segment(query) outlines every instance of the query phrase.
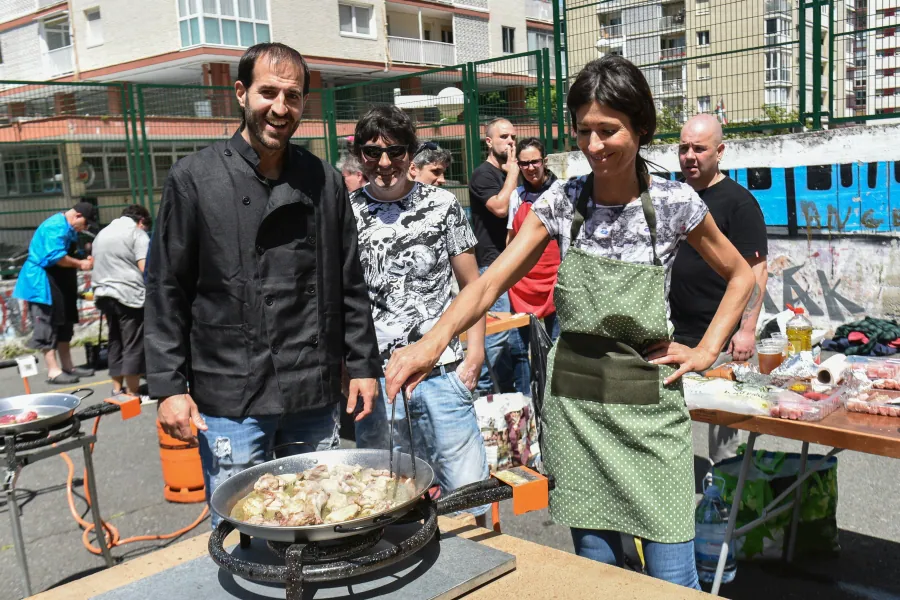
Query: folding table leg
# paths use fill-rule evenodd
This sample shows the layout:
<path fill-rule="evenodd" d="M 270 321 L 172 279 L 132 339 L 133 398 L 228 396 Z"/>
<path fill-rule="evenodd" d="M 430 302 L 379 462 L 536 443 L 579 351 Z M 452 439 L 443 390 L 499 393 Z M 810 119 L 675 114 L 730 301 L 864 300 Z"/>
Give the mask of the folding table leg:
<path fill-rule="evenodd" d="M 802 490 L 803 486 L 802 484 L 797 487 L 794 500 L 793 511 L 788 544 L 786 560 L 790 563 L 793 559 L 802 499 Z M 804 441 L 802 444 L 801 458 L 798 477 L 802 479 L 806 471 L 808 455 L 809 443 Z"/>
<path fill-rule="evenodd" d="M 11 486 L 6 490 L 7 510 L 10 516 L 10 520 L 17 560 L 25 590 L 26 597 L 32 595 L 32 591 L 29 572 L 27 563 L 26 550 L 21 525 L 19 508 L 17 504 L 15 488 Z"/>
<path fill-rule="evenodd" d="M 91 453 L 90 450 L 90 443 L 83 443 L 83 447 L 86 472 L 86 483 L 91 502 L 91 509 L 95 530 L 96 538 L 104 559 L 108 567 L 114 566 L 114 560 L 109 549 L 99 507 L 96 482 Z"/>
<path fill-rule="evenodd" d="M 721 584 L 725 566 L 727 559 L 728 550 L 731 543 L 735 528 L 738 510 L 740 506 L 741 499 L 744 486 L 752 459 L 755 442 L 758 434 L 752 431 L 748 438 L 748 442 L 743 457 L 741 467 L 733 501 L 730 512 L 725 535 L 721 549 L 713 584 L 711 591 L 711 595 L 718 595 Z"/>

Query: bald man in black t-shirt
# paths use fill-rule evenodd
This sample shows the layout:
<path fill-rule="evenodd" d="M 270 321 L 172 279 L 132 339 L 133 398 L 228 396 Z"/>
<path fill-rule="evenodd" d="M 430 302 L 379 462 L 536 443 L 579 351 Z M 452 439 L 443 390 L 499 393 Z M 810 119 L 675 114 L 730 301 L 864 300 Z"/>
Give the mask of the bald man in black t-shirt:
<path fill-rule="evenodd" d="M 754 356 L 757 324 L 767 281 L 767 240 L 765 223 L 759 204 L 750 192 L 720 172 L 719 165 L 725 148 L 721 126 L 713 115 L 703 114 L 691 118 L 682 129 L 679 150 L 679 160 L 684 179 L 705 202 L 718 227 L 748 262 L 754 272 L 757 287 L 743 314 L 741 322 L 723 352 L 735 361 L 745 361 Z M 677 253 L 672 271 L 670 293 L 671 314 L 677 342 L 694 347 L 700 343 L 725 293 L 726 283 L 693 248 L 684 244 Z M 713 463 L 734 456 L 739 442 L 737 431 L 726 427 L 710 426 L 709 453 Z"/>

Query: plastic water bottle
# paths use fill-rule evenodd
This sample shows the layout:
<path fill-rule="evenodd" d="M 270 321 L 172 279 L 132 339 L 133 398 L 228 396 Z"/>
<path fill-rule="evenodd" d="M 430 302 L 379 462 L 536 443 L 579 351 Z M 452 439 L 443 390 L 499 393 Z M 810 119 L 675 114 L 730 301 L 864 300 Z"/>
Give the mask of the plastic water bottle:
<path fill-rule="evenodd" d="M 713 583 L 723 541 L 725 536 L 729 514 L 729 510 L 721 494 L 721 488 L 713 483 L 711 475 L 705 481 L 704 495 L 695 512 L 695 552 L 699 581 L 707 583 Z M 722 583 L 728 583 L 734 580 L 736 573 L 736 563 L 734 559 L 733 542 L 729 545 Z M 720 481 L 724 484 L 724 480 L 716 476 Z"/>

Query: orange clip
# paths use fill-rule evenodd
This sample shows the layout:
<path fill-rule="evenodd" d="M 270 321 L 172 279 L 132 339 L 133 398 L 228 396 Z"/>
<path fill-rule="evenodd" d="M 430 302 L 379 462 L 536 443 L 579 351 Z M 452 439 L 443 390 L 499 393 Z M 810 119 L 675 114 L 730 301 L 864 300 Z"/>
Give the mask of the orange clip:
<path fill-rule="evenodd" d="M 125 420 L 135 417 L 141 413 L 141 405 L 140 398 L 136 396 L 123 395 L 123 399 L 113 398 L 106 398 L 104 401 L 108 403 L 118 405 L 120 409 L 122 419 Z"/>
<path fill-rule="evenodd" d="M 535 471 L 524 466 L 519 466 L 510 469 L 493 473 L 492 476 L 497 478 L 513 488 L 513 511 L 515 515 L 521 515 L 533 511 L 547 508 L 549 504 L 549 483 L 546 477 Z"/>

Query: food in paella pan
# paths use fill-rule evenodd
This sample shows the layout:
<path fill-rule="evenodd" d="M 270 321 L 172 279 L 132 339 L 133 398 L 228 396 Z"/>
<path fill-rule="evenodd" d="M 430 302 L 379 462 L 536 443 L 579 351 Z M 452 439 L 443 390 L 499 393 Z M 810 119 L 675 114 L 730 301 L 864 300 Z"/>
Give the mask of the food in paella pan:
<path fill-rule="evenodd" d="M 3 415 L 0 419 L 0 425 L 20 424 L 36 420 L 38 419 L 38 413 L 32 410 L 22 411 L 16 414 Z"/>
<path fill-rule="evenodd" d="M 252 492 L 237 502 L 231 512 L 232 518 L 254 525 L 299 527 L 341 522 L 376 515 L 406 502 L 415 496 L 415 483 L 408 477 L 391 478 L 388 470 L 367 468 L 357 465 L 319 465 L 296 474 L 265 474 L 258 479 Z"/>

